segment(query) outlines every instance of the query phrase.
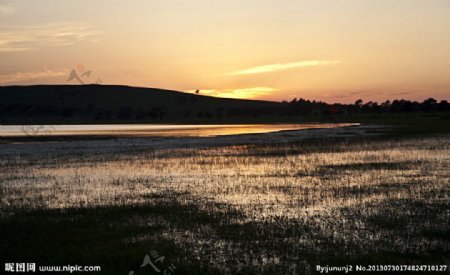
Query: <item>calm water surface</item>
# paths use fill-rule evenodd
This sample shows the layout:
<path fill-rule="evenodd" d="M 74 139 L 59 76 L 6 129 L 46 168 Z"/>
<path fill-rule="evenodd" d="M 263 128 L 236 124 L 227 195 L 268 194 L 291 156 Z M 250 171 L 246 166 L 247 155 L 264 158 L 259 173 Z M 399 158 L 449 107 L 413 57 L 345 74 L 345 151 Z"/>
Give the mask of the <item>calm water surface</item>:
<path fill-rule="evenodd" d="M 332 128 L 359 125 L 354 123 L 332 123 L 327 124 L 323 123 L 305 123 L 303 124 L 250 124 L 228 125 L 166 125 L 144 124 L 119 124 L 97 125 L 0 125 L 0 136 L 36 136 L 53 135 L 57 136 L 78 135 L 95 135 L 128 136 L 145 136 L 154 137 L 158 136 L 167 137 L 201 137 L 226 135 L 249 134 L 275 132 L 280 131 L 325 128 Z"/>

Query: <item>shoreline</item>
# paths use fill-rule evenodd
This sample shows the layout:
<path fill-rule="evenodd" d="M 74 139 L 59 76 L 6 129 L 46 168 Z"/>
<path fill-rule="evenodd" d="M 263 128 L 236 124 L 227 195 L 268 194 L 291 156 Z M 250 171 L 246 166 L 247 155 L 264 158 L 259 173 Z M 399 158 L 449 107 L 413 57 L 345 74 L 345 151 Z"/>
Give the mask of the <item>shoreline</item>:
<path fill-rule="evenodd" d="M 68 152 L 85 153 L 119 153 L 123 151 L 136 150 L 168 149 L 173 148 L 200 148 L 220 146 L 247 145 L 245 144 L 269 144 L 298 142 L 315 139 L 324 139 L 381 136 L 380 130 L 388 129 L 384 126 L 376 125 L 358 125 L 356 126 L 350 126 L 331 128 L 324 128 L 292 130 L 264 133 L 216 136 L 212 137 L 116 137 L 106 136 L 100 137 L 72 136 L 62 140 L 54 139 L 43 141 L 29 140 L 24 142 L 20 139 L 2 143 L 0 138 L 0 157 L 17 154 L 33 155 L 45 153 L 50 151 L 64 154 Z"/>

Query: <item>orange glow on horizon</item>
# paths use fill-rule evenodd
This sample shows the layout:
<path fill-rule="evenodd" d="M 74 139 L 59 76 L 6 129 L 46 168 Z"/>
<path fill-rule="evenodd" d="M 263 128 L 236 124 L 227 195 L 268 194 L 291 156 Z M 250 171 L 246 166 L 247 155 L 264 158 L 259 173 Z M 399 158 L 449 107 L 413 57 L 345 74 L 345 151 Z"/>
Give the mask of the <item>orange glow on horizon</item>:
<path fill-rule="evenodd" d="M 207 0 L 187 1 L 138 1 L 126 4 L 114 3 L 106 5 L 101 0 L 91 0 L 88 9 L 75 0 L 66 0 L 64 6 L 57 5 L 51 0 L 42 0 L 38 2 L 19 1 L 0 3 L 0 58 L 2 62 L 0 69 L 0 85 L 68 84 L 69 74 L 79 63 L 92 72 L 92 79 L 82 79 L 87 83 L 93 83 L 99 79 L 104 83 L 187 91 L 200 90 L 200 94 L 221 97 L 280 101 L 301 98 L 331 102 L 353 102 L 359 98 L 378 102 L 400 98 L 420 101 L 429 97 L 450 100 L 450 53 L 450 22 L 448 1 L 436 0 L 411 0 L 407 2 L 386 0 L 339 0 L 328 2 L 309 0 L 288 0 L 281 6 L 278 1 L 211 1 Z"/>

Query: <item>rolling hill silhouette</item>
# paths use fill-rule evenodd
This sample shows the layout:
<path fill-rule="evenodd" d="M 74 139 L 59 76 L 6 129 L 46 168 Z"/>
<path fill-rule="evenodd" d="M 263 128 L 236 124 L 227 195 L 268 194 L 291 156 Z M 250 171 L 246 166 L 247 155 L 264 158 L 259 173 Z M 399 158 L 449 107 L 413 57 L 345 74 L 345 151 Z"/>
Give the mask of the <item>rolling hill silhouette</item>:
<path fill-rule="evenodd" d="M 336 118 L 348 121 L 352 119 L 361 119 L 364 114 L 371 115 L 386 114 L 385 119 L 394 118 L 397 113 L 421 113 L 428 114 L 436 112 L 443 114 L 450 111 L 450 104 L 445 100 L 438 101 L 432 97 L 420 102 L 401 99 L 379 103 L 370 101 L 365 103 L 358 99 L 354 104 L 327 103 L 319 101 L 301 99 L 279 102 L 218 98 L 202 95 L 196 92 L 191 94 L 177 91 L 152 88 L 147 88 L 113 85 L 93 85 L 52 85 L 10 86 L 0 87 L 0 124 L 72 124 L 77 123 L 84 124 L 107 123 L 166 123 L 189 124 L 236 123 L 266 123 L 310 121 L 335 121 Z"/>
<path fill-rule="evenodd" d="M 234 118 L 268 116 L 276 112 L 281 104 L 276 102 L 218 98 L 196 94 L 191 94 L 170 90 L 113 85 L 34 85 L 30 86 L 8 86 L 0 87 L 0 122 L 5 124 L 16 123 L 62 123 L 81 122 L 86 123 L 109 122 L 173 122 L 186 123 L 210 121 L 218 122 L 224 120 L 240 122 Z"/>

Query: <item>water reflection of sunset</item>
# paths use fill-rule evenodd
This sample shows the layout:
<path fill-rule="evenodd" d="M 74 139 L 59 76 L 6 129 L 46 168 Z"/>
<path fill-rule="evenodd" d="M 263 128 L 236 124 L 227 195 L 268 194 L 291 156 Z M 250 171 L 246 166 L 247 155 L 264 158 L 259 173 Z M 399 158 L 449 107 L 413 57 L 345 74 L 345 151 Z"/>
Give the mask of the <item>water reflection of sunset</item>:
<path fill-rule="evenodd" d="M 117 136 L 163 137 L 202 137 L 228 135 L 251 134 L 274 132 L 280 131 L 297 130 L 324 128 L 331 128 L 357 125 L 353 123 L 305 123 L 303 124 L 246 124 L 224 125 L 59 125 L 43 127 L 47 131 L 36 131 L 35 135 L 40 136 L 61 136 L 86 135 Z M 22 130 L 22 126 L 0 126 L 0 136 L 23 136 L 28 134 Z"/>

